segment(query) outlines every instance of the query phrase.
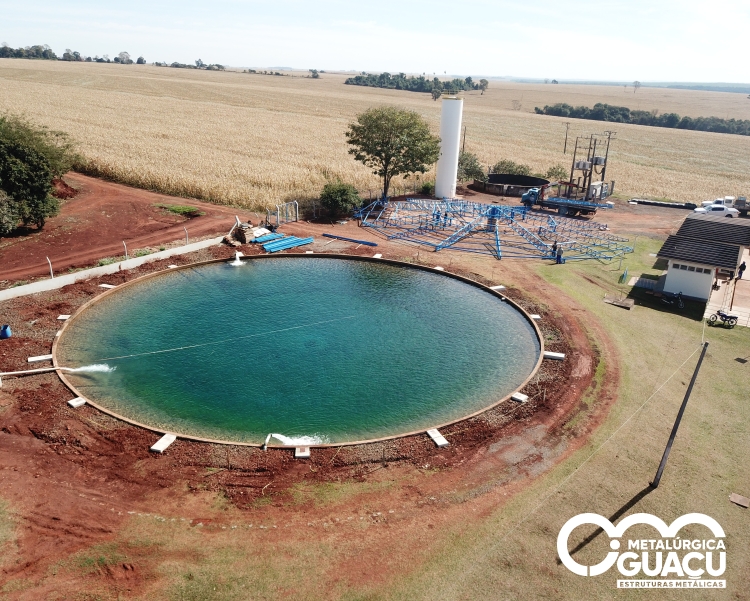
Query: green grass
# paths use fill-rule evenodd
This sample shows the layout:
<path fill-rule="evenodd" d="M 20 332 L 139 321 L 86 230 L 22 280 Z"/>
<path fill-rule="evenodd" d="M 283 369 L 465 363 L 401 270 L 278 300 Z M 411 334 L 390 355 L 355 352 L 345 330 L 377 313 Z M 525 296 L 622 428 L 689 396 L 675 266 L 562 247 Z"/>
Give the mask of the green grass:
<path fill-rule="evenodd" d="M 615 570 L 596 578 L 577 577 L 556 563 L 555 545 L 560 526 L 572 516 L 589 511 L 609 517 L 645 488 L 653 477 L 697 359 L 704 328 L 696 307 L 684 314 L 663 310 L 657 299 L 641 294 L 631 312 L 602 302 L 604 289 L 617 290 L 618 266 L 568 262 L 564 269 L 553 265 L 538 265 L 538 274 L 589 309 L 589 319 L 597 319 L 615 343 L 621 368 L 621 390 L 606 422 L 595 433 L 585 447 L 537 481 L 480 524 L 452 539 L 421 569 L 402 580 L 381 598 L 450 599 L 571 599 L 654 598 L 653 591 L 617 591 Z M 745 458 L 750 431 L 750 404 L 746 402 L 750 367 L 734 361 L 749 354 L 750 329 L 704 331 L 710 346 L 659 488 L 648 494 L 626 513 L 650 512 L 669 522 L 688 512 L 705 513 L 718 520 L 728 534 L 727 591 L 711 598 L 747 598 L 750 587 L 747 512 L 728 502 L 729 493 L 750 494 L 750 466 Z M 636 254 L 626 259 L 631 274 L 652 269 L 658 241 L 639 239 Z M 606 537 L 598 537 L 580 553 L 579 561 L 595 564 L 609 549 Z M 659 591 L 659 599 L 685 599 L 685 591 Z M 591 532 L 583 528 L 571 538 L 571 547 Z M 653 393 L 653 397 L 641 410 L 637 410 Z M 675 371 L 674 378 L 656 392 Z"/>
<path fill-rule="evenodd" d="M 16 525 L 7 503 L 0 498 L 0 552 L 10 543 L 15 539 L 15 533 Z M 0 557 L 2 557 L 3 553 L 0 553 Z"/>
<path fill-rule="evenodd" d="M 153 205 L 155 206 L 175 214 L 191 218 L 205 215 L 205 212 L 198 209 L 198 208 L 186 205 L 180 205 L 160 203 Z"/>

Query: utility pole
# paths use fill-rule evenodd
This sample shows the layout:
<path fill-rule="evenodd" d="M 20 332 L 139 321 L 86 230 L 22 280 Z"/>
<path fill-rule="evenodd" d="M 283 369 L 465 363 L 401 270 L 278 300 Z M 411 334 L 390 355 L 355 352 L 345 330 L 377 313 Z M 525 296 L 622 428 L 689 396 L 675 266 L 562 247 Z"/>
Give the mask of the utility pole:
<path fill-rule="evenodd" d="M 708 346 L 709 342 L 704 342 L 702 351 L 692 377 L 676 419 L 666 447 L 661 461 L 653 481 L 650 484 L 653 489 L 658 487 L 674 440 L 694 385 Z"/>
<path fill-rule="evenodd" d="M 567 145 L 568 133 L 570 122 L 566 122 L 565 142 L 564 145 L 564 154 L 566 154 L 567 149 Z"/>
<path fill-rule="evenodd" d="M 463 138 L 462 153 L 466 152 L 465 151 L 466 135 L 466 126 L 464 126 L 464 133 Z"/>

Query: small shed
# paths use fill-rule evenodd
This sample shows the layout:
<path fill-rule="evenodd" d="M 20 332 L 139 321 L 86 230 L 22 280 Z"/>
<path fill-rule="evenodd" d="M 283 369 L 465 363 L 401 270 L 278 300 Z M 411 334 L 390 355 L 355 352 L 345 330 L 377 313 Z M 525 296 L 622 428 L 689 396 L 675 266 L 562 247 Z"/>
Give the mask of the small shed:
<path fill-rule="evenodd" d="M 745 250 L 750 247 L 750 220 L 736 219 L 691 213 L 685 220 L 675 235 L 669 236 L 656 255 L 667 260 L 668 264 L 663 292 L 674 293 L 682 292 L 685 297 L 706 301 L 710 298 L 713 282 L 723 273 L 730 276 L 735 274 Z"/>

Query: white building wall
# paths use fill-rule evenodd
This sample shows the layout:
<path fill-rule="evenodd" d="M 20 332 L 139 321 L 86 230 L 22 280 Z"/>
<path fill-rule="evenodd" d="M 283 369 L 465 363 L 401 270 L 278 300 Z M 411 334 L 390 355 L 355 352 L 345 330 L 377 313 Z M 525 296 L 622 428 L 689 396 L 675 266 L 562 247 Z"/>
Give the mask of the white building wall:
<path fill-rule="evenodd" d="M 716 269 L 713 266 L 674 260 L 669 260 L 669 264 L 664 287 L 664 292 L 672 293 L 676 294 L 680 292 L 685 296 L 708 301 L 710 297 Z"/>

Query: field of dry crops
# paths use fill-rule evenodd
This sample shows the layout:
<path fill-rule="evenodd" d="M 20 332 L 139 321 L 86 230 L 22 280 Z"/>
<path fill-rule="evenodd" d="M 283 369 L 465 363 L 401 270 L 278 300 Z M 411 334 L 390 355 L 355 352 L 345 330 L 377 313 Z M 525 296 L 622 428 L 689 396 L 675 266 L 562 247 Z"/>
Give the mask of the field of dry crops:
<path fill-rule="evenodd" d="M 96 173 L 127 183 L 168 193 L 249 207 L 264 207 L 282 200 L 316 198 L 325 182 L 337 178 L 356 185 L 361 191 L 377 190 L 378 180 L 348 155 L 344 132 L 356 114 L 376 105 L 391 104 L 419 111 L 438 133 L 440 105 L 425 94 L 342 85 L 346 76 L 326 73 L 318 81 L 305 77 L 252 75 L 235 72 L 206 72 L 132 65 L 72 63 L 2 59 L 0 63 L 0 110 L 23 113 L 38 123 L 70 133 Z M 632 87 L 519 84 L 492 81 L 485 95 L 475 92 L 465 94 L 466 150 L 476 153 L 485 165 L 505 158 L 528 164 L 538 172 L 556 163 L 568 166 L 571 158 L 562 154 L 566 119 L 533 114 L 534 107 L 559 102 L 590 105 L 602 102 L 683 115 L 750 119 L 750 101 L 742 94 L 642 88 L 634 93 Z M 749 137 L 571 120 L 570 137 L 612 129 L 618 132 L 612 148 L 608 179 L 616 180 L 616 193 L 694 202 L 724 194 L 750 194 Z"/>

